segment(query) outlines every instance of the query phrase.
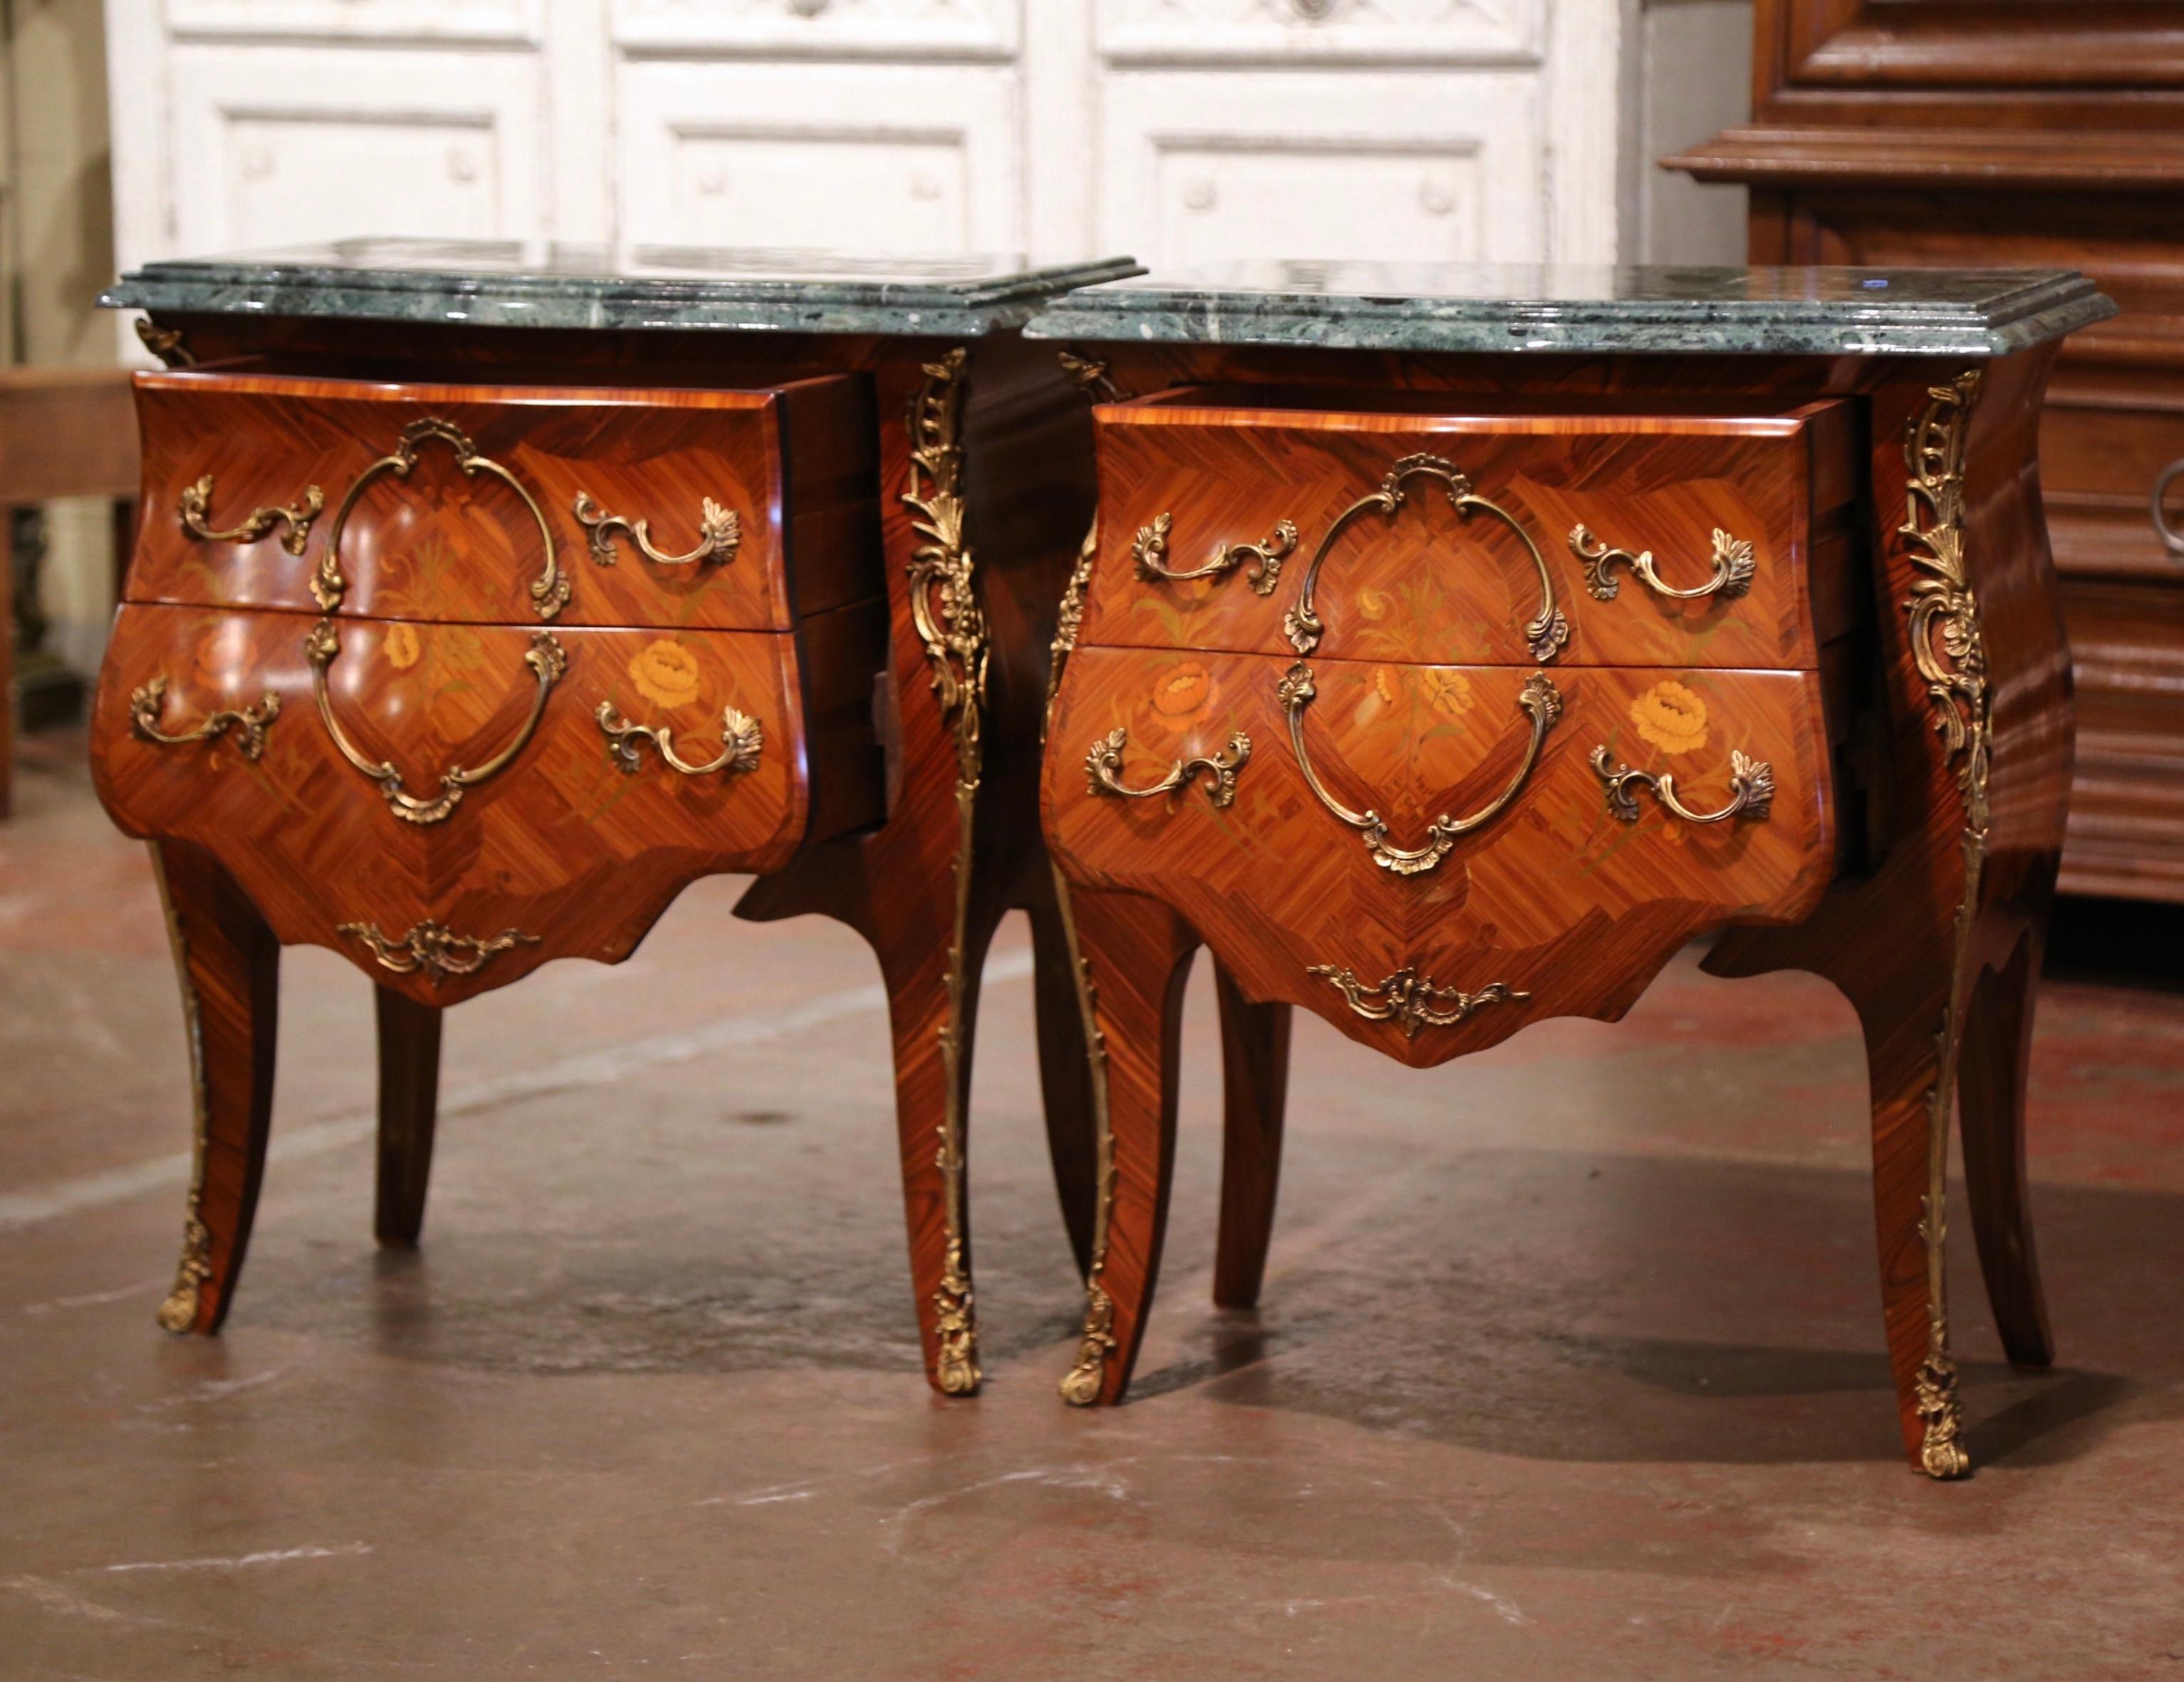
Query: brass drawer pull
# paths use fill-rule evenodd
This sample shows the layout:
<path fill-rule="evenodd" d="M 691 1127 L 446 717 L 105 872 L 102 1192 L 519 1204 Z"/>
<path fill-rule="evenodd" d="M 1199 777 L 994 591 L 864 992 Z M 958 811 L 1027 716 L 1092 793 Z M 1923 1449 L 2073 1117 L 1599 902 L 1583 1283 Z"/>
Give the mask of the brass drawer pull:
<path fill-rule="evenodd" d="M 310 526 L 324 507 L 323 493 L 317 485 L 308 485 L 298 505 L 283 508 L 256 508 L 233 528 L 223 531 L 212 529 L 207 515 L 214 487 L 214 476 L 206 473 L 181 493 L 178 506 L 180 522 L 186 534 L 198 540 L 241 544 L 258 542 L 276 524 L 286 524 L 280 544 L 292 555 L 301 557 L 307 545 Z"/>
<path fill-rule="evenodd" d="M 267 732 L 281 714 L 280 695 L 268 691 L 256 706 L 240 710 L 225 710 L 213 712 L 194 728 L 178 733 L 165 733 L 157 727 L 166 695 L 168 680 L 161 675 L 132 692 L 128 710 L 131 732 L 141 738 L 159 745 L 182 745 L 199 741 L 213 741 L 232 729 L 237 750 L 246 760 L 256 762 L 265 749 Z"/>
<path fill-rule="evenodd" d="M 538 944 L 541 938 L 510 928 L 485 938 L 456 935 L 444 925 L 430 920 L 414 925 L 398 938 L 388 938 L 374 922 L 346 922 L 337 926 L 337 933 L 357 939 L 369 948 L 381 967 L 398 974 L 421 972 L 434 987 L 448 975 L 464 977 L 476 972 L 491 958 L 519 944 Z"/>
<path fill-rule="evenodd" d="M 1421 976 L 1415 967 L 1402 968 L 1372 987 L 1363 985 L 1351 968 L 1315 964 L 1306 972 L 1325 979 L 1342 994 L 1354 1014 L 1368 1020 L 1399 1022 L 1406 1039 L 1415 1039 L 1424 1026 L 1452 1026 L 1462 1022 L 1481 1008 L 1504 1002 L 1528 1000 L 1532 995 L 1501 982 L 1490 983 L 1474 993 L 1437 986 L 1430 977 Z"/>
<path fill-rule="evenodd" d="M 654 546 L 649 537 L 648 519 L 632 520 L 610 514 L 585 491 L 577 493 L 572 509 L 577 521 L 588 529 L 592 558 L 598 565 L 610 566 L 617 564 L 613 537 L 616 530 L 625 533 L 645 560 L 666 566 L 695 565 L 716 558 L 724 564 L 733 560 L 740 544 L 740 516 L 709 498 L 702 498 L 699 540 L 696 547 L 682 555 L 668 554 Z"/>
<path fill-rule="evenodd" d="M 1568 625 L 1555 601 L 1552 578 L 1541 553 L 1524 527 L 1504 509 L 1474 493 L 1471 482 L 1448 461 L 1426 454 L 1398 459 L 1384 476 L 1379 489 L 1351 505 L 1334 519 L 1306 569 L 1298 599 L 1284 616 L 1284 631 L 1297 654 L 1308 654 L 1316 649 L 1327 627 L 1315 610 L 1314 591 L 1320 571 L 1334 545 L 1355 519 L 1369 511 L 1391 517 L 1407 504 L 1407 482 L 1421 476 L 1439 482 L 1460 519 L 1481 512 L 1507 526 L 1519 539 L 1535 566 L 1540 593 L 1539 611 L 1525 627 L 1531 659 L 1543 663 L 1552 660 L 1568 639 Z"/>
<path fill-rule="evenodd" d="M 1602 744 L 1591 755 L 1591 763 L 1604 785 L 1608 810 L 1622 821 L 1635 822 L 1641 815 L 1638 802 L 1631 790 L 1635 786 L 1649 788 L 1660 805 L 1677 818 L 1691 824 L 1713 824 L 1742 816 L 1757 822 L 1768 821 L 1775 789 L 1771 764 L 1751 759 L 1740 750 L 1731 750 L 1731 798 L 1728 805 L 1709 814 L 1688 810 L 1677 796 L 1673 773 L 1656 774 L 1616 764 L 1612 770 L 1608 747 Z"/>
<path fill-rule="evenodd" d="M 1164 777 L 1142 788 L 1126 786 L 1120 780 L 1121 762 L 1127 743 L 1127 728 L 1118 726 L 1094 743 L 1085 758 L 1089 793 L 1134 799 L 1155 798 L 1184 788 L 1202 771 L 1210 780 L 1206 789 L 1209 801 L 1216 808 L 1228 808 L 1235 798 L 1238 777 L 1249 760 L 1253 744 L 1242 731 L 1231 734 L 1227 749 L 1211 756 L 1174 760 Z"/>
<path fill-rule="evenodd" d="M 1162 511 L 1150 526 L 1139 527 L 1133 542 L 1132 554 L 1139 577 L 1175 582 L 1218 576 L 1248 561 L 1245 580 L 1254 593 L 1265 597 L 1275 589 L 1284 559 L 1296 548 L 1298 527 L 1284 518 L 1262 543 L 1226 543 L 1220 545 L 1209 562 L 1195 569 L 1178 572 L 1165 565 L 1173 515 Z"/>
<path fill-rule="evenodd" d="M 1309 785 L 1322 804 L 1341 822 L 1362 832 L 1377 864 L 1399 875 L 1421 874 L 1436 868 L 1460 836 L 1481 827 L 1500 814 L 1518 796 L 1536 764 L 1547 734 L 1560 716 L 1563 703 L 1559 691 L 1543 672 L 1535 672 L 1526 682 L 1517 704 L 1530 720 L 1530 737 L 1522 764 L 1503 793 L 1479 811 L 1461 820 L 1441 814 L 1428 827 L 1426 845 L 1413 849 L 1390 844 L 1385 822 L 1374 809 L 1355 812 L 1334 799 L 1313 769 L 1304 734 L 1304 712 L 1317 693 L 1312 673 L 1307 664 L 1300 660 L 1289 668 L 1278 686 L 1277 696 L 1287 715 L 1293 750 Z"/>
<path fill-rule="evenodd" d="M 348 584 L 340 565 L 340 543 L 345 525 L 361 495 L 382 474 L 406 479 L 416 463 L 418 447 L 427 441 L 448 444 L 465 476 L 474 479 L 482 474 L 498 480 L 516 492 L 538 526 L 544 553 L 543 570 L 528 588 L 532 607 L 540 619 L 553 620 L 570 599 L 570 581 L 559 569 L 553 532 L 539 504 L 528 488 L 504 466 L 478 454 L 471 438 L 452 423 L 440 418 L 424 418 L 405 426 L 393 452 L 369 465 L 354 482 L 337 509 L 312 584 L 313 595 L 324 612 L 332 613 L 341 605 Z"/>
<path fill-rule="evenodd" d="M 2167 494 L 2171 485 L 2184 476 L 2184 457 L 2168 465 L 2156 482 L 2151 496 L 2151 516 L 2156 532 L 2171 555 L 2184 560 L 2184 533 L 2170 523 L 2165 507 Z"/>
<path fill-rule="evenodd" d="M 1569 548 L 1584 563 L 1588 592 L 1601 601 L 1615 599 L 1619 585 L 1613 572 L 1618 563 L 1624 565 L 1655 594 L 1670 600 L 1693 600 L 1717 595 L 1729 600 L 1748 593 L 1756 571 L 1753 543 L 1717 527 L 1713 532 L 1712 576 L 1705 584 L 1684 590 L 1670 587 L 1660 578 L 1651 550 L 1635 553 L 1621 548 L 1610 548 L 1580 523 L 1573 529 L 1568 540 Z"/>
<path fill-rule="evenodd" d="M 624 773 L 633 775 L 642 768 L 641 745 L 649 743 L 670 768 L 687 777 L 702 777 L 717 773 L 733 776 L 750 771 L 758 766 L 764 742 L 760 722 L 730 705 L 722 712 L 722 752 L 702 765 L 684 760 L 674 748 L 671 727 L 639 726 L 626 721 L 610 702 L 601 702 L 594 715 L 606 740 L 609 756 Z"/>
<path fill-rule="evenodd" d="M 332 617 L 319 621 L 306 637 L 304 650 L 310 666 L 316 705 L 327 732 L 343 756 L 361 774 L 378 784 L 395 816 L 421 826 L 443 821 L 459 805 L 465 791 L 504 770 L 531 741 L 543 716 L 549 694 L 567 668 L 567 654 L 550 632 L 534 631 L 524 660 L 536 677 L 536 693 L 526 721 L 508 745 L 488 761 L 475 768 L 451 767 L 440 776 L 440 792 L 430 797 L 415 797 L 404 789 L 400 771 L 389 762 L 369 760 L 350 741 L 334 715 L 326 682 L 327 671 L 339 652 L 338 632 Z"/>

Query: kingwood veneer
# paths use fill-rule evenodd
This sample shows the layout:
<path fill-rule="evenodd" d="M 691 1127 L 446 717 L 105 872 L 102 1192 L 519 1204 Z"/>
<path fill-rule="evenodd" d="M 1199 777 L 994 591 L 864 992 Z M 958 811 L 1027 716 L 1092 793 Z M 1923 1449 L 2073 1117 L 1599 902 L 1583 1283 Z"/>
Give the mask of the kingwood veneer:
<path fill-rule="evenodd" d="M 120 824 L 153 842 L 192 1027 L 198 1151 L 178 1278 L 159 1317 L 173 1331 L 213 1333 L 230 1310 L 264 1167 L 270 1109 L 279 946 L 314 943 L 343 953 L 377 985 L 381 1088 L 376 1232 L 384 1243 L 416 1241 L 429 1169 L 442 1011 L 556 957 L 625 958 L 683 884 L 713 872 L 759 873 L 738 913 L 764 920 L 820 911 L 854 926 L 877 950 L 889 995 L 916 1312 L 932 1384 L 957 1395 L 979 1384 L 966 1184 L 970 1061 L 983 955 L 1001 915 L 1022 906 L 1034 924 L 1041 1062 L 1058 1175 L 1081 1250 L 1091 1245 L 1093 1132 L 1073 961 L 1034 817 L 1038 738 L 1056 610 L 1091 509 L 1089 416 L 1050 352 L 1022 345 L 1016 328 L 1039 295 L 1123 264 L 1015 276 L 968 264 L 892 279 L 804 277 L 720 265 L 657 280 L 582 260 L 526 272 L 504 248 L 385 243 L 281 262 L 153 265 L 108 299 L 151 311 L 144 337 L 176 369 L 138 381 L 145 476 L 135 556 L 96 706 L 92 749 L 100 794 Z"/>
<path fill-rule="evenodd" d="M 2051 1356 L 2025 1195 L 2023 1078 L 2032 1001 L 2070 785 L 2071 687 L 2033 459 L 2041 396 L 2059 335 L 2110 309 L 2076 276 L 1758 270 L 1569 275 L 1297 266 L 1283 272 L 1102 285 L 1056 301 L 1030 329 L 1100 368 L 1098 532 L 1073 582 L 1041 794 L 1049 844 L 1072 882 L 1103 1138 L 1100 1218 L 1072 1401 L 1115 1402 L 1129 1383 L 1156 1276 L 1173 1156 L 1177 1014 L 1191 949 L 1202 938 L 1222 961 L 1223 1006 L 1273 1061 L 1300 1004 L 1385 1055 L 1422 1067 L 1488 1047 L 1549 1015 L 1618 1018 L 1686 938 L 1724 928 L 1707 963 L 1722 976 L 1802 966 L 1830 977 L 1856 1006 L 1868 1054 L 1882 1298 L 1903 1442 L 1914 1464 L 1940 1478 L 1967 1470 L 1942 1286 L 1948 1120 L 1960 1111 L 1973 1220 L 1990 1295 L 2012 1360 Z M 1256 1128 L 1231 1105 L 1218 1275 L 1240 1299 L 1256 1289 L 1268 1234 L 1279 1135 L 1279 1067 L 1259 1066 L 1266 1113 Z"/>

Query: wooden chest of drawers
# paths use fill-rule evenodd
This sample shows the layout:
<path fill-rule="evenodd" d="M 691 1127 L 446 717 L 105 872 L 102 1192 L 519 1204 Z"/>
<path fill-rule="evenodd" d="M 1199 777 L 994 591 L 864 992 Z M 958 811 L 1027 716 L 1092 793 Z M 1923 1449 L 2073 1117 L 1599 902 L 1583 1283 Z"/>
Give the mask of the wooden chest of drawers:
<path fill-rule="evenodd" d="M 2065 806 L 2071 728 L 2064 648 L 2032 468 L 2034 430 L 2056 337 L 2109 308 L 2075 277 L 1766 271 L 1545 275 L 1299 265 L 1266 275 L 1150 277 L 1061 299 L 1031 330 L 1101 364 L 1100 524 L 1062 617 L 1075 631 L 1050 717 L 1042 814 L 1056 862 L 1072 879 L 1102 1083 L 1107 1192 L 1072 1401 L 1114 1401 L 1126 1387 L 1156 1271 L 1173 1147 L 1173 1059 L 1180 977 L 1201 938 L 1221 962 L 1225 1015 L 1256 1010 L 1268 1124 L 1229 1116 L 1219 1273 L 1255 1293 L 1271 1218 L 1284 1011 L 1299 1005 L 1403 1063 L 1440 1064 L 1555 1014 L 1618 1018 L 1683 941 L 1725 929 L 1708 964 L 1723 975 L 1800 966 L 1830 976 L 1858 1010 L 1869 1052 L 1884 1306 L 1906 1451 L 1935 1477 L 1965 1470 L 1942 1285 L 1948 1124 L 1959 1103 L 1981 1262 L 2012 1358 L 2045 1361 L 2049 1345 L 2024 1206 L 2023 1050 Z"/>
<path fill-rule="evenodd" d="M 266 1156 L 280 944 L 315 943 L 343 953 L 377 983 L 381 1082 L 378 1237 L 416 1241 L 429 1167 L 443 1011 L 556 957 L 624 958 L 685 883 L 713 872 L 757 874 L 739 916 L 833 915 L 871 941 L 886 985 L 916 1311 L 930 1383 L 960 1395 L 980 1383 L 966 1189 L 970 1050 L 984 948 L 1007 910 L 1027 909 L 1037 935 L 1043 1061 L 1062 1187 L 1089 1247 L 1089 1083 L 1066 938 L 1036 826 L 1036 765 L 1048 643 L 1092 500 L 1089 417 L 1053 358 L 1017 332 L 1039 298 L 1127 263 L 1025 272 L 976 259 L 900 268 L 684 251 L 667 275 L 558 248 L 535 269 L 511 247 L 369 242 L 315 254 L 153 265 L 108 300 L 152 311 L 144 340 L 175 369 L 140 381 L 145 482 L 136 551 L 98 699 L 92 751 L 101 794 L 122 827 L 149 838 L 169 902 L 196 1065 L 196 1162 L 180 1271 L 160 1319 L 173 1331 L 215 1331 L 231 1305 Z"/>

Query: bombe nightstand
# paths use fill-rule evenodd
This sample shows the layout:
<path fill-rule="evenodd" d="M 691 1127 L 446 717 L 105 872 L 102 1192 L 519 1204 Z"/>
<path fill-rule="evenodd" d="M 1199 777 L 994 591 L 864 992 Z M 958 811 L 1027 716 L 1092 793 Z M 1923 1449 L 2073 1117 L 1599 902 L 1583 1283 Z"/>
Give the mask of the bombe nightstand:
<path fill-rule="evenodd" d="M 1077 894 L 1107 1163 L 1083 1348 L 1063 1393 L 1080 1403 L 1121 1397 L 1145 1325 L 1167 1198 L 1179 979 L 1199 938 L 1260 1010 L 1307 1006 L 1359 1041 L 1416 1067 L 1479 1050 L 1550 1015 L 1619 1017 L 1682 942 L 1722 929 L 1707 966 L 1723 976 L 1801 966 L 1828 976 L 1855 1005 L 1869 1055 L 1883 1307 L 1905 1446 L 1936 1477 L 1966 1470 L 1942 1287 L 1947 1122 L 1960 1109 L 1973 1220 L 1990 1295 L 2012 1360 L 2051 1357 L 2025 1198 L 2024 1060 L 2067 795 L 2072 738 L 2068 661 L 2037 492 L 2033 443 L 2044 381 L 2062 335 L 2113 312 L 2077 276 L 1997 271 L 1396 270 L 1301 264 L 1107 283 L 1059 298 L 1028 330 L 1100 370 L 1099 530 L 1062 616 L 1075 632 L 1050 721 L 1042 811 L 1052 851 Z M 1278 1131 L 1230 1128 L 1228 1184 L 1262 1190 L 1224 1203 L 1223 1267 L 1255 1278 L 1268 1225 Z"/>
<path fill-rule="evenodd" d="M 1028 908 L 1034 927 L 1045 1082 L 1058 1167 L 1089 1245 L 1089 1098 L 1071 962 L 1035 822 L 1037 743 L 1056 610 L 1092 509 L 1089 420 L 1074 385 L 1018 329 L 1043 296 L 1132 270 L 1125 261 L 1026 271 L 1015 259 L 866 263 L 793 253 L 529 252 L 512 244 L 361 241 L 324 250 L 147 267 L 105 300 L 150 312 L 142 335 L 171 370 L 138 379 L 145 478 L 136 551 L 96 705 L 92 751 L 100 796 L 122 827 L 150 840 L 170 911 L 195 1060 L 197 1157 L 178 1281 L 159 1317 L 173 1331 L 214 1332 L 230 1308 L 265 1160 L 280 944 L 309 942 L 343 953 L 376 983 L 382 1078 L 377 1234 L 414 1243 L 423 1213 L 443 1010 L 557 957 L 625 958 L 682 886 L 709 872 L 755 872 L 741 916 L 827 912 L 865 934 L 878 955 L 889 999 L 916 1300 L 931 1382 L 954 1395 L 978 1384 L 965 1180 L 969 1055 L 983 954 L 1006 909 Z"/>

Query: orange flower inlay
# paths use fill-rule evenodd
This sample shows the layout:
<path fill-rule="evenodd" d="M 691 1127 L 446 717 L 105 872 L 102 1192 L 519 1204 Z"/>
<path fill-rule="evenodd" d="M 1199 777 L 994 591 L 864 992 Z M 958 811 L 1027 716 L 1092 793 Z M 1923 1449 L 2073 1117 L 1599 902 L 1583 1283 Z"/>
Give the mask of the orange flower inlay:
<path fill-rule="evenodd" d="M 1686 686 L 1670 679 L 1659 682 L 1635 699 L 1629 714 L 1642 738 L 1670 755 L 1688 753 L 1702 749 L 1708 742 L 1708 709 L 1702 699 Z"/>
<path fill-rule="evenodd" d="M 1156 682 L 1152 697 L 1154 710 L 1163 716 L 1180 721 L 1192 721 L 1204 717 L 1212 711 L 1217 688 L 1207 668 L 1194 661 L 1175 666 Z"/>
<path fill-rule="evenodd" d="M 695 700 L 699 693 L 700 672 L 698 660 L 687 648 L 670 638 L 659 638 L 650 643 L 629 661 L 627 671 L 638 692 L 655 705 L 670 709 L 686 705 Z"/>
<path fill-rule="evenodd" d="M 1426 678 L 1427 694 L 1430 704 L 1437 711 L 1450 716 L 1459 716 L 1469 710 L 1473 704 L 1473 687 L 1468 678 L 1460 671 L 1429 672 Z"/>

